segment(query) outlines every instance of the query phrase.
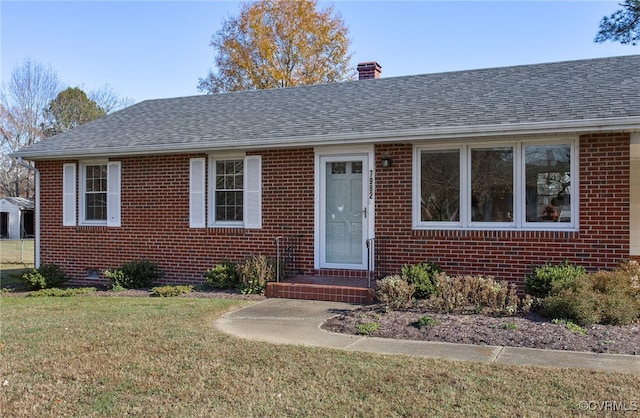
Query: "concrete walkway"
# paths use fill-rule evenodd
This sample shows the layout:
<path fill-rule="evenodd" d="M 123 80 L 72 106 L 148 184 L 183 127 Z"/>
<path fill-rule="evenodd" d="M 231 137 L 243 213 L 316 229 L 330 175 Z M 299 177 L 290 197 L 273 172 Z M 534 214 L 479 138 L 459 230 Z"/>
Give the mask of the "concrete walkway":
<path fill-rule="evenodd" d="M 505 364 L 539 366 L 563 368 L 580 368 L 613 371 L 636 374 L 640 375 L 640 356 L 607 354 L 507 347 L 399 340 L 341 334 L 323 330 L 319 327 L 329 318 L 346 311 L 354 309 L 357 305 L 333 302 L 281 299 L 268 299 L 251 306 L 227 313 L 214 322 L 216 327 L 224 332 L 241 338 L 280 344 L 290 344 L 386 354 L 396 354 L 466 361 L 491 362 Z"/>

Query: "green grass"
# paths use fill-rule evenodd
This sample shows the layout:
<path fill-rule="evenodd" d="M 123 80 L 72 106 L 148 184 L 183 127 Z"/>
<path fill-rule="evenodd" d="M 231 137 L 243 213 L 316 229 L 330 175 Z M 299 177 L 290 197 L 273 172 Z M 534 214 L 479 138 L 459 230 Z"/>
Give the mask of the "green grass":
<path fill-rule="evenodd" d="M 213 320 L 222 313 L 247 302 L 224 300 L 187 298 L 138 298 L 81 296 L 66 298 L 30 298 L 0 297 L 1 332 L 0 337 L 0 382 L 7 381 L 0 389 L 0 404 L 3 416 L 19 417 L 88 416 L 192 417 L 309 416 L 356 416 L 369 417 L 426 416 L 575 416 L 580 414 L 579 401 L 637 401 L 640 385 L 637 376 L 606 372 L 526 367 L 380 355 L 295 346 L 285 346 L 242 340 L 220 333 L 212 327 Z"/>
<path fill-rule="evenodd" d="M 34 267 L 34 240 L 3 240 L 0 240 L 0 288 L 15 287 L 21 288 L 24 287 L 22 281 L 18 278 L 26 271 Z"/>

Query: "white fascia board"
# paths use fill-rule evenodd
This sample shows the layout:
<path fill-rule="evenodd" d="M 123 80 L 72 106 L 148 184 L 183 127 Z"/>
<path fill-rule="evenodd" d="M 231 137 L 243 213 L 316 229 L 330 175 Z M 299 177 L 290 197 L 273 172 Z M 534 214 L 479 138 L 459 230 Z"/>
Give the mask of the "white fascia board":
<path fill-rule="evenodd" d="M 75 159 L 105 157 L 129 156 L 155 154 L 200 153 L 207 153 L 219 150 L 238 150 L 292 147 L 309 147 L 333 145 L 359 144 L 363 143 L 431 141 L 453 139 L 482 138 L 499 138 L 509 136 L 522 136 L 555 135 L 583 133 L 614 132 L 640 133 L 640 117 L 616 118 L 527 123 L 461 126 L 434 127 L 376 132 L 271 138 L 217 141 L 213 144 L 183 144 L 179 146 L 172 144 L 153 147 L 145 146 L 137 146 L 89 150 L 85 149 L 73 149 L 55 152 L 39 152 L 19 151 L 9 155 L 15 158 L 20 157 L 31 160 L 58 159 L 71 158 Z"/>

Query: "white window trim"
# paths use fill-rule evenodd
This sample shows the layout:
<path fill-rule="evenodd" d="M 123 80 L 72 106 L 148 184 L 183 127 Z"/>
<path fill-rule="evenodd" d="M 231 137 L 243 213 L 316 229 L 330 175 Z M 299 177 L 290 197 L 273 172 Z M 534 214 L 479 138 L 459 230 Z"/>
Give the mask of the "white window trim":
<path fill-rule="evenodd" d="M 579 223 L 579 138 L 573 137 L 544 138 L 504 141 L 471 143 L 465 142 L 456 142 L 445 145 L 413 145 L 413 179 L 412 183 L 413 197 L 412 210 L 413 214 L 413 229 L 420 230 L 519 230 L 552 231 L 577 231 Z M 525 145 L 553 145 L 556 144 L 568 144 L 571 148 L 571 221 L 567 222 L 527 222 L 525 214 L 526 202 L 524 178 L 525 160 L 524 149 Z M 470 168 L 471 162 L 470 154 L 472 149 L 507 147 L 513 147 L 514 153 L 514 200 L 513 204 L 514 212 L 514 222 L 472 222 L 470 218 L 470 202 L 471 172 Z M 424 222 L 420 220 L 421 186 L 421 151 L 437 151 L 441 150 L 460 150 L 460 222 Z"/>
<path fill-rule="evenodd" d="M 79 162 L 79 173 L 78 177 L 79 185 L 79 220 L 78 224 L 82 226 L 98 226 L 121 227 L 121 162 L 117 161 L 101 160 L 85 160 Z M 106 193 L 107 215 L 107 219 L 103 220 L 86 220 L 86 167 L 90 165 L 107 165 L 107 189 Z M 111 166 L 117 166 L 117 184 L 110 184 Z"/>
<path fill-rule="evenodd" d="M 262 159 L 261 155 L 247 155 L 243 153 L 217 153 L 208 156 L 208 175 L 207 173 L 208 184 L 207 191 L 208 195 L 206 200 L 208 205 L 207 214 L 207 226 L 211 228 L 231 228 L 262 229 L 262 189 L 263 185 L 262 172 Z M 216 215 L 215 211 L 216 205 L 215 199 L 216 185 L 215 172 L 216 162 L 225 160 L 243 160 L 243 221 L 216 221 Z M 250 186 L 247 175 L 247 159 L 257 160 L 259 172 L 257 188 L 250 190 Z M 248 203 L 257 199 L 257 208 L 253 213 L 247 206 Z M 249 199 L 248 194 L 252 195 L 254 199 Z"/>

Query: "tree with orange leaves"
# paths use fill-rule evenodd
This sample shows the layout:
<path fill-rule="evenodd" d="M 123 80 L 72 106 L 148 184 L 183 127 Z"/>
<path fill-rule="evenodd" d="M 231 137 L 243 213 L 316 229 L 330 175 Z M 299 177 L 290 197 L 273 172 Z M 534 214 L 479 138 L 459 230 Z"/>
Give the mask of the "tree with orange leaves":
<path fill-rule="evenodd" d="M 222 28 L 213 36 L 210 44 L 216 51 L 214 60 L 217 73 L 210 70 L 208 76 L 199 80 L 198 90 L 209 93 L 276 88 L 342 81 L 351 78 L 353 74 L 350 63 L 348 29 L 339 15 L 330 7 L 318 11 L 316 0 L 265 0 L 242 4 L 239 16 L 224 21 Z"/>

